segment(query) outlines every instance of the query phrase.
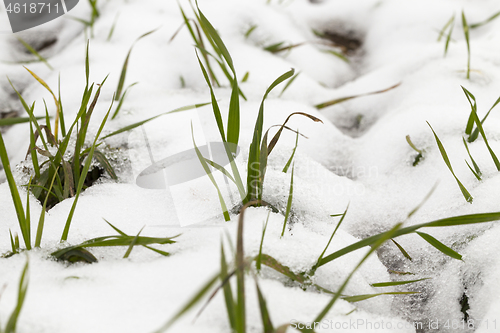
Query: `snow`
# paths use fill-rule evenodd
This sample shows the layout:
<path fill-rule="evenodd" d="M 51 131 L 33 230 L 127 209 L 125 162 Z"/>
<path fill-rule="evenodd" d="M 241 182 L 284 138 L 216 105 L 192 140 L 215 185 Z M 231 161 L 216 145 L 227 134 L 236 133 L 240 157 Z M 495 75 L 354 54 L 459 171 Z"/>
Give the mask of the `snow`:
<path fill-rule="evenodd" d="M 292 170 L 281 172 L 295 145 L 295 133 L 284 131 L 269 160 L 264 187 L 264 199 L 282 212 L 270 214 L 262 251 L 297 273 L 307 271 L 314 265 L 338 222 L 336 215 L 350 207 L 325 256 L 405 220 L 405 226 L 458 215 L 498 211 L 500 177 L 481 136 L 468 146 L 484 177 L 478 182 L 463 160 L 470 161 L 461 139 L 471 110 L 460 85 L 475 94 L 480 119 L 499 97 L 500 63 L 498 59 L 500 18 L 471 31 L 471 79 L 466 79 L 467 49 L 462 31 L 461 12 L 465 12 L 469 24 L 480 22 L 500 10 L 498 3 L 491 0 L 398 1 L 394 0 L 323 1 L 199 0 L 200 8 L 218 31 L 231 54 L 239 80 L 249 73 L 241 88 L 248 100 L 241 102 L 240 151 L 235 161 L 245 181 L 248 151 L 264 90 L 279 76 L 292 68 L 301 73 L 281 96 L 282 84 L 265 101 L 264 129 L 283 122 L 293 112 L 306 112 L 322 120 L 323 125 L 296 114 L 286 125 L 308 137 L 300 137 L 294 160 L 294 187 L 291 219 L 281 238 Z M 157 247 L 172 254 L 166 258 L 144 248 L 135 247 L 129 259 L 122 258 L 126 248 L 91 248 L 100 263 L 68 265 L 51 260 L 48 255 L 56 249 L 74 197 L 61 202 L 47 213 L 41 248 L 0 260 L 0 286 L 5 285 L 0 304 L 0 325 L 5 324 L 16 302 L 18 278 L 28 257 L 30 265 L 29 289 L 18 324 L 18 333 L 153 332 L 174 315 L 220 268 L 220 241 L 224 241 L 227 258 L 236 241 L 238 215 L 231 213 L 231 222 L 224 222 L 216 191 L 207 176 L 171 186 L 160 172 L 146 188 L 136 185 L 137 176 L 154 162 L 193 148 L 191 125 L 198 148 L 220 139 L 210 106 L 163 116 L 137 129 L 105 140 L 113 152 L 119 182 L 106 178 L 81 193 L 68 238 L 69 245 L 115 233 L 103 219 L 134 236 L 145 225 L 142 236 L 169 237 L 180 234 L 176 243 Z M 387 243 L 355 273 L 343 294 L 356 295 L 390 291 L 420 291 L 414 295 L 385 295 L 353 304 L 340 299 L 325 318 L 331 322 L 317 332 L 373 332 L 381 330 L 366 324 L 390 323 L 394 332 L 471 332 L 470 324 L 480 333 L 500 330 L 499 226 L 493 223 L 423 230 L 463 255 L 463 261 L 448 258 L 414 233 L 397 239 L 414 260 L 408 261 L 392 243 Z M 183 21 L 177 2 L 156 0 L 98 1 L 101 16 L 96 20 L 89 46 L 91 81 L 99 83 L 109 74 L 89 128 L 92 138 L 109 107 L 127 52 L 139 36 L 158 27 L 156 32 L 134 43 L 125 84 L 139 83 L 129 90 L 120 115 L 106 124 L 103 135 L 139 121 L 182 106 L 210 102 L 210 95 L 198 64 L 191 37 L 185 27 L 170 40 Z M 57 38 L 56 44 L 40 52 L 55 69 L 38 62 L 24 64 L 55 89 L 59 75 L 66 122 L 71 121 L 78 110 L 85 81 L 84 61 L 87 36 L 82 24 L 68 17 L 90 18 L 91 8 L 82 0 L 68 15 L 17 35 L 31 43 Z M 5 10 L 0 5 L 0 111 L 22 110 L 6 76 L 29 103 L 36 101 L 35 114 L 44 115 L 43 98 L 53 115 L 53 97 L 16 62 L 33 59 L 7 30 Z M 329 294 L 302 289 L 271 269 L 263 268 L 258 280 L 275 326 L 287 323 L 312 322 L 331 298 Z M 181 318 L 170 332 L 231 332 L 221 292 L 193 323 L 198 307 Z M 363 248 L 319 267 L 312 282 L 336 291 L 368 250 Z M 361 48 L 349 56 L 350 64 L 326 52 L 311 29 L 355 36 L 363 42 Z M 10 250 L 9 231 L 20 233 L 7 182 L 0 183 L 0 254 Z M 245 214 L 245 255 L 257 256 L 268 209 L 250 207 Z M 23 161 L 29 144 L 29 125 L 23 124 L 1 129 L 13 167 Z M 262 332 L 255 287 L 251 272 L 246 278 L 248 332 Z M 455 173 L 474 198 L 472 205 L 466 202 L 442 158 L 427 120 L 445 147 Z M 483 125 L 492 150 L 500 153 L 500 114 L 495 109 Z M 237 188 L 215 175 L 229 209 L 239 204 Z M 319 110 L 313 105 L 334 99 L 381 90 L 402 83 L 388 92 L 353 99 Z M 214 89 L 225 120 L 231 92 L 222 73 L 216 72 L 224 86 Z M 454 32 L 445 58 L 443 41 L 437 42 L 438 32 L 454 13 Z M 276 55 L 265 51 L 264 47 L 283 41 L 292 44 L 309 41 L 300 47 Z M 431 279 L 401 287 L 373 288 L 372 283 L 423 278 Z M 425 153 L 418 166 L 412 166 L 416 153 L 406 142 L 406 134 Z M 437 182 L 436 190 L 415 216 L 405 219 Z M 31 215 L 35 226 L 42 207 L 31 195 Z M 464 327 L 460 301 L 465 294 L 469 307 Z M 193 17 L 188 2 L 180 1 L 188 16 Z M 116 26 L 110 42 L 106 38 L 117 16 Z M 359 326 L 335 327 L 335 323 L 354 323 Z M 22 201 L 26 203 L 26 190 L 20 186 Z M 254 24 L 257 28 L 246 39 L 245 34 Z M 27 179 L 16 168 L 16 179 Z M 388 270 L 415 274 L 400 276 Z"/>

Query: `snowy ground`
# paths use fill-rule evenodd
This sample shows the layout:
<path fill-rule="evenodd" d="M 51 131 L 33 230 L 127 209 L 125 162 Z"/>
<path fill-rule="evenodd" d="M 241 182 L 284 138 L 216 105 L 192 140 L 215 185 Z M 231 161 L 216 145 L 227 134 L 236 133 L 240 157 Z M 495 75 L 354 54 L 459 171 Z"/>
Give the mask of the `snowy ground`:
<path fill-rule="evenodd" d="M 361 0 L 353 1 L 254 1 L 200 0 L 199 6 L 218 30 L 230 52 L 239 78 L 249 72 L 248 80 L 240 85 L 248 100 L 241 100 L 240 170 L 244 170 L 259 105 L 265 91 L 275 78 L 292 68 L 301 73 L 280 97 L 280 86 L 266 100 L 264 128 L 282 123 L 291 112 L 302 111 L 321 118 L 324 125 L 296 116 L 287 124 L 309 138 L 300 138 L 295 159 L 292 222 L 281 239 L 284 215 L 272 212 L 262 250 L 299 273 L 311 269 L 339 221 L 329 215 L 348 212 L 327 253 L 331 253 L 358 240 L 386 230 L 405 219 L 439 181 L 429 201 L 404 224 L 410 225 L 458 215 L 499 211 L 500 177 L 481 136 L 468 147 L 484 175 L 479 182 L 463 160 L 470 161 L 461 139 L 471 110 L 460 85 L 475 94 L 480 119 L 500 95 L 500 18 L 470 31 L 471 77 L 466 80 L 467 50 L 460 17 L 463 9 L 470 24 L 482 22 L 500 9 L 497 1 L 446 0 L 434 1 Z M 161 117 L 139 129 L 104 141 L 116 150 L 114 160 L 120 182 L 105 179 L 82 193 L 68 238 L 70 244 L 113 233 L 103 218 L 132 235 L 146 225 L 142 235 L 166 237 L 180 234 L 176 244 L 158 247 L 173 254 L 167 258 L 137 247 L 129 259 L 122 259 L 125 248 L 91 249 L 100 263 L 66 265 L 49 259 L 49 253 L 56 248 L 73 199 L 66 200 L 47 212 L 42 248 L 30 251 L 30 284 L 18 326 L 18 333 L 152 332 L 168 320 L 220 267 L 220 242 L 229 234 L 235 243 L 238 216 L 233 214 L 230 222 L 223 222 L 215 189 L 209 184 L 171 186 L 170 191 L 140 188 L 134 179 L 151 161 L 143 138 L 146 133 L 155 161 L 192 148 L 190 123 L 193 119 L 197 145 L 218 140 L 218 134 L 210 105 L 196 110 Z M 344 293 L 352 296 L 381 292 L 369 284 L 394 280 L 432 278 L 421 282 L 381 291 L 419 291 L 416 295 L 381 296 L 353 304 L 340 299 L 326 317 L 344 327 L 321 328 L 316 331 L 379 332 L 487 332 L 500 330 L 500 289 L 497 285 L 500 274 L 500 228 L 496 222 L 467 226 L 424 230 L 463 255 L 462 261 L 447 257 L 415 234 L 397 239 L 414 260 L 407 260 L 393 244 L 386 243 L 354 276 Z M 159 26 L 159 30 L 136 43 L 129 62 L 126 84 L 140 82 L 129 91 L 119 116 L 106 124 L 104 135 L 124 126 L 182 106 L 210 101 L 210 94 L 199 68 L 191 37 L 184 27 L 172 42 L 168 42 L 183 21 L 176 1 L 144 0 L 98 1 L 101 16 L 96 20 L 90 44 L 91 81 L 100 82 L 108 74 L 90 131 L 95 132 L 111 101 L 126 54 L 138 36 Z M 65 17 L 18 35 L 35 46 L 54 39 L 55 43 L 39 52 L 55 67 L 53 71 L 39 61 L 25 65 L 55 88 L 59 76 L 66 119 L 74 119 L 85 83 L 84 69 L 86 37 L 81 23 Z M 332 295 L 299 289 L 271 270 L 263 270 L 259 281 L 267 301 L 273 322 L 278 325 L 294 321 L 311 322 L 329 301 Z M 37 101 L 36 113 L 43 115 L 43 97 L 54 113 L 51 96 L 16 62 L 34 60 L 10 33 L 0 34 L 0 112 L 23 110 L 5 76 L 9 77 L 28 102 Z M 263 198 L 284 211 L 287 204 L 291 169 L 285 174 L 281 172 L 295 145 L 295 133 L 285 132 L 270 158 Z M 183 317 L 170 332 L 230 332 L 223 298 L 220 293 L 194 323 L 195 310 Z M 27 257 L 23 254 L 0 260 L 0 286 L 7 285 L 0 298 L 0 331 L 16 303 L 18 279 Z M 366 252 L 364 248 L 319 268 L 313 282 L 335 291 Z M 10 250 L 8 230 L 18 231 L 17 219 L 4 175 L 0 175 L 0 254 Z M 328 53 L 311 29 L 360 39 L 362 45 L 348 56 L 350 63 Z M 245 254 L 257 255 L 267 209 L 250 207 L 245 215 Z M 1 128 L 13 166 L 22 161 L 29 143 L 29 125 Z M 247 284 L 247 332 L 263 332 L 251 276 Z M 474 197 L 473 204 L 467 203 L 442 157 L 427 121 L 431 124 L 445 147 L 457 177 Z M 500 113 L 494 109 L 483 126 L 492 150 L 500 153 Z M 353 99 L 318 111 L 313 105 L 337 98 L 385 89 L 399 83 L 398 87 L 384 93 Z M 436 42 L 440 30 L 455 13 L 455 22 L 447 56 L 443 58 L 444 40 Z M 283 41 L 290 44 L 310 42 L 276 55 L 262 48 Z M 224 79 L 225 87 L 214 89 L 226 118 L 230 89 Z M 68 15 L 88 19 L 91 7 L 83 0 Z M 407 134 L 425 157 L 414 167 L 416 153 L 405 140 Z M 6 13 L 0 6 L 0 31 L 8 30 Z M 466 325 L 460 302 L 466 294 L 469 306 Z M 42 206 L 32 198 L 31 216 L 39 216 Z M 189 17 L 194 17 L 188 3 L 181 2 Z M 111 41 L 106 40 L 116 18 L 116 24 Z M 402 277 L 388 270 L 415 273 Z M 257 27 L 247 38 L 245 34 L 252 25 Z M 422 330 L 413 328 L 413 323 L 424 325 Z"/>

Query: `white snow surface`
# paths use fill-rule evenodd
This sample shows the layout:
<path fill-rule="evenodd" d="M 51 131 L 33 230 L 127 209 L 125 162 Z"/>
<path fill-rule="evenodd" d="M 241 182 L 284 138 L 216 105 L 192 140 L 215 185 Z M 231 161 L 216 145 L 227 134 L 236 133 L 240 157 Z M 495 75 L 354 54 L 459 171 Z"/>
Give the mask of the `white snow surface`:
<path fill-rule="evenodd" d="M 433 1 L 363 0 L 351 1 L 199 0 L 200 8 L 220 34 L 231 55 L 239 80 L 248 72 L 248 81 L 239 84 L 248 101 L 241 100 L 241 129 L 237 164 L 244 180 L 249 147 L 263 94 L 274 79 L 292 68 L 301 73 L 282 95 L 283 84 L 272 91 L 265 103 L 264 129 L 281 123 L 293 112 L 305 112 L 321 119 L 323 124 L 295 115 L 286 125 L 301 132 L 294 160 L 293 197 L 290 222 L 281 238 L 292 170 L 281 172 L 295 145 L 295 134 L 285 130 L 269 159 L 263 198 L 281 211 L 270 214 L 262 251 L 298 273 L 310 270 L 325 247 L 340 218 L 330 216 L 349 210 L 325 255 L 404 222 L 406 226 L 458 215 L 499 212 L 500 176 L 481 136 L 468 147 L 482 171 L 482 181 L 477 180 L 463 160 L 471 161 L 461 139 L 471 110 L 461 86 L 475 94 L 481 119 L 500 95 L 500 18 L 470 31 L 471 68 L 470 79 L 466 79 L 467 47 L 462 28 L 462 10 L 470 24 L 481 22 L 500 10 L 499 1 L 443 0 Z M 191 124 L 198 147 L 221 139 L 210 106 L 163 116 L 138 129 L 104 140 L 105 145 L 114 150 L 112 161 L 120 181 L 105 178 L 81 194 L 71 226 L 68 243 L 74 245 L 92 238 L 116 234 L 103 219 L 134 236 L 144 225 L 143 236 L 162 237 L 180 235 L 175 243 L 156 247 L 172 254 L 166 257 L 137 246 L 127 260 L 122 258 L 127 248 L 91 248 L 99 263 L 68 265 L 52 260 L 49 255 L 56 249 L 74 198 L 62 202 L 47 212 L 41 248 L 0 260 L 0 324 L 0 331 L 16 304 L 18 279 L 29 256 L 29 287 L 16 332 L 22 333 L 154 332 L 176 313 L 220 268 L 220 244 L 223 239 L 228 259 L 235 243 L 239 215 L 232 213 L 230 222 L 224 222 L 215 188 L 207 177 L 171 186 L 169 190 L 140 188 L 134 179 L 154 161 L 192 149 Z M 406 259 L 393 243 L 387 243 L 361 266 L 349 283 L 343 294 L 360 295 L 391 291 L 418 291 L 411 295 L 386 295 L 355 303 L 338 300 L 316 332 L 500 332 L 500 250 L 498 222 L 455 227 L 422 229 L 464 256 L 461 261 L 447 257 L 414 233 L 397 239 L 413 260 Z M 120 114 L 105 125 L 104 135 L 130 124 L 187 105 L 210 102 L 210 93 L 197 62 L 193 40 L 185 27 L 170 41 L 183 22 L 177 1 L 154 0 L 98 0 L 99 13 L 89 45 L 91 82 L 99 83 L 109 74 L 89 128 L 92 138 L 107 111 L 118 82 L 125 57 L 134 41 L 148 30 L 159 29 L 136 43 L 130 57 L 125 86 L 138 81 L 128 92 Z M 68 15 L 41 26 L 16 34 L 34 46 L 55 38 L 57 42 L 40 52 L 55 69 L 37 61 L 24 64 L 54 88 L 60 85 L 66 123 L 71 122 L 78 111 L 85 82 L 85 46 L 90 34 L 81 23 L 68 17 L 89 18 L 92 8 L 83 0 Z M 7 79 L 6 75 L 30 105 L 35 100 L 35 114 L 44 115 L 44 98 L 52 116 L 55 112 L 52 97 L 19 63 L 36 59 L 22 47 L 12 33 L 0 33 L 0 112 L 24 112 Z M 267 267 L 257 276 L 275 326 L 288 323 L 311 323 L 331 298 L 330 294 L 302 289 Z M 194 321 L 203 302 L 183 316 L 168 332 L 231 332 L 221 292 Z M 312 282 L 335 292 L 366 253 L 367 247 L 339 258 L 319 268 Z M 9 231 L 21 234 L 8 185 L 2 171 L 0 189 L 0 254 L 10 251 Z M 257 256 L 268 210 L 263 207 L 246 209 L 244 224 L 245 255 Z M 13 167 L 23 161 L 29 144 L 29 125 L 23 124 L 1 129 Z M 362 45 L 344 61 L 323 51 L 333 48 L 323 45 L 313 30 L 358 38 Z M 252 269 L 246 279 L 247 332 L 263 332 Z M 500 113 L 494 108 L 483 127 L 492 150 L 500 154 Z M 442 157 L 428 123 L 432 126 L 445 148 L 456 176 L 474 197 L 473 203 L 467 203 Z M 231 89 L 222 72 L 217 72 L 222 86 L 214 89 L 226 123 Z M 314 105 L 338 98 L 385 89 L 399 83 L 397 89 L 353 99 L 319 110 Z M 443 57 L 445 36 L 437 43 L 439 32 L 453 14 L 455 18 L 447 56 Z M 424 278 L 428 280 L 399 287 L 373 288 L 372 283 Z M 308 42 L 285 52 L 274 54 L 263 48 L 282 41 L 292 44 Z M 42 205 L 31 195 L 32 236 L 35 232 Z M 229 209 L 238 204 L 235 187 L 223 192 Z M 407 134 L 425 156 L 413 167 L 416 153 L 405 140 Z M 437 182 L 437 188 L 416 214 L 407 219 L 408 213 L 418 206 Z M 0 5 L 0 31 L 9 30 L 5 10 Z M 20 168 L 14 168 L 19 185 L 28 181 Z M 187 1 L 179 1 L 188 17 L 195 17 Z M 26 189 L 19 186 L 22 199 L 26 205 Z M 460 309 L 465 294 L 469 309 Z M 245 33 L 253 26 L 257 28 L 246 38 Z M 116 20 L 111 40 L 107 35 Z M 410 272 L 414 275 L 398 275 L 393 272 Z M 219 174 L 219 186 L 227 188 Z"/>

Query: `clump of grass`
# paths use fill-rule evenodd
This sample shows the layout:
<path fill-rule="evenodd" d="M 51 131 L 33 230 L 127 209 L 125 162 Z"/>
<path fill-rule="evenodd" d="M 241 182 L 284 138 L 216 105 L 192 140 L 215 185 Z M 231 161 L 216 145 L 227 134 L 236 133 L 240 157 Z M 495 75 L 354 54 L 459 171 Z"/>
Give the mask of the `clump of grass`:
<path fill-rule="evenodd" d="M 97 259 L 89 252 L 84 249 L 92 247 L 109 247 L 122 246 L 127 248 L 123 258 L 128 258 L 130 255 L 134 246 L 142 246 L 150 250 L 165 256 L 169 256 L 170 253 L 151 247 L 152 244 L 172 244 L 177 241 L 172 240 L 180 235 L 162 238 L 154 237 L 146 237 L 140 236 L 142 228 L 136 236 L 128 235 L 107 221 L 105 220 L 106 223 L 116 231 L 119 235 L 104 236 L 91 239 L 77 245 L 64 248 L 51 253 L 52 256 L 58 260 L 63 260 L 71 262 L 76 262 L 81 261 L 90 263 L 97 262 Z"/>
<path fill-rule="evenodd" d="M 455 179 L 463 195 L 467 202 L 472 203 L 473 199 L 471 195 L 457 177 L 454 172 L 447 154 L 445 149 L 443 145 L 435 132 L 430 124 L 427 122 L 433 133 L 440 152 L 445 163 Z"/>
<path fill-rule="evenodd" d="M 470 143 L 474 142 L 478 138 L 480 129 L 477 125 L 475 129 L 474 128 L 475 121 L 472 111 L 473 108 L 477 113 L 477 103 L 475 98 L 473 94 L 469 91 L 463 87 L 462 88 L 468 100 L 471 105 L 471 113 L 468 120 L 465 132 L 469 136 L 467 141 Z M 500 102 L 500 96 L 491 107 L 481 121 L 481 125 L 483 125 L 485 121 L 491 112 Z"/>
<path fill-rule="evenodd" d="M 239 192 L 242 204 L 257 200 L 262 203 L 262 192 L 267 164 L 267 158 L 276 144 L 282 132 L 291 116 L 296 115 L 306 116 L 314 121 L 320 121 L 319 119 L 306 113 L 298 112 L 291 114 L 277 132 L 268 145 L 268 130 L 263 136 L 264 103 L 267 97 L 276 86 L 292 77 L 294 73 L 293 69 L 278 77 L 269 87 L 262 98 L 257 119 L 255 125 L 252 142 L 250 146 L 247 171 L 247 182 L 245 187 L 235 161 L 235 154 L 239 143 L 240 121 L 239 89 L 235 70 L 231 56 L 224 43 L 215 29 L 198 7 L 199 23 L 203 30 L 219 51 L 225 63 L 230 69 L 233 74 L 232 86 L 228 115 L 227 126 L 224 126 L 220 109 L 210 77 L 208 69 L 197 54 L 199 64 L 206 82 L 210 90 L 212 109 L 227 156 L 230 163 L 231 173 L 222 167 L 202 156 L 198 156 L 203 166 L 207 164 L 214 167 L 228 178 L 234 182 Z M 218 193 L 222 209 L 226 220 L 230 218 L 227 212 L 227 207 L 214 179 L 213 181 Z M 206 170 L 208 175 L 210 170 Z"/>
<path fill-rule="evenodd" d="M 482 126 L 482 121 L 480 121 L 477 112 L 477 105 L 475 97 L 466 89 L 463 86 L 462 88 L 471 106 L 471 112 L 467 126 L 466 133 L 470 134 L 472 129 L 472 123 L 475 123 L 477 127 L 476 130 L 480 133 L 491 156 L 498 171 L 500 171 L 500 163 L 496 155 L 491 148 L 487 140 L 486 135 Z M 494 107 L 500 102 L 500 97 L 490 110 Z M 483 121 L 485 120 L 488 114 L 487 114 Z"/>

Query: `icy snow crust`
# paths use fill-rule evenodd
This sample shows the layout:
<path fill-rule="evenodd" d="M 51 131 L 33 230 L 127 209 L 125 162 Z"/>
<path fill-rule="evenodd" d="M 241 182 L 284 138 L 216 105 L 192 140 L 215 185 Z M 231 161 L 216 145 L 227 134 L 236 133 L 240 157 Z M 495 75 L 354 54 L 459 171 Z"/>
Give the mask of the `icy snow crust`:
<path fill-rule="evenodd" d="M 323 120 L 323 125 L 297 116 L 287 124 L 309 138 L 300 138 L 295 160 L 294 192 L 291 223 L 282 239 L 283 214 L 271 213 L 263 250 L 298 273 L 310 269 L 326 244 L 338 220 L 329 215 L 342 213 L 350 203 L 349 211 L 327 254 L 395 225 L 417 206 L 437 181 L 439 185 L 429 200 L 405 225 L 465 214 L 497 211 L 500 178 L 481 137 L 469 147 L 484 174 L 479 183 L 463 161 L 468 157 L 461 141 L 470 110 L 460 84 L 476 95 L 480 119 L 499 96 L 500 68 L 500 19 L 471 31 L 472 79 L 465 80 L 467 53 L 459 16 L 463 8 L 470 23 L 480 22 L 500 9 L 497 1 L 412 1 L 382 0 L 287 2 L 200 0 L 200 7 L 218 30 L 232 55 L 239 79 L 249 72 L 248 82 L 240 84 L 249 101 L 241 102 L 240 171 L 244 169 L 260 101 L 269 83 L 292 67 L 302 73 L 280 98 L 278 87 L 266 101 L 264 128 L 282 123 L 292 111 L 307 112 Z M 102 217 L 131 235 L 146 225 L 142 235 L 169 237 L 181 233 L 176 244 L 158 247 L 173 254 L 167 258 L 137 247 L 129 259 L 121 259 L 126 249 L 92 249 L 100 263 L 67 265 L 48 260 L 48 254 L 56 248 L 73 199 L 62 202 L 47 213 L 42 248 L 30 252 L 30 285 L 17 330 L 30 333 L 151 332 L 161 326 L 219 269 L 220 241 L 228 234 L 235 243 L 237 217 L 224 224 L 214 187 L 202 183 L 175 198 L 182 215 L 201 208 L 205 215 L 194 215 L 190 218 L 209 221 L 181 228 L 167 191 L 139 188 L 134 179 L 150 162 L 139 131 L 107 139 L 108 146 L 121 148 L 118 183 L 106 180 L 82 193 L 68 238 L 71 244 L 113 233 Z M 420 291 L 417 295 L 383 296 L 352 304 L 340 299 L 326 317 L 333 323 L 362 323 L 337 329 L 318 328 L 317 332 L 415 332 L 412 322 L 421 322 L 426 332 L 436 331 L 431 323 L 439 321 L 438 332 L 471 332 L 471 327 L 462 327 L 461 297 L 468 295 L 468 315 L 478 333 L 500 330 L 500 258 L 500 228 L 495 222 L 473 226 L 424 230 L 463 255 L 463 262 L 448 258 L 414 234 L 397 239 L 414 260 L 406 260 L 393 244 L 387 244 L 366 262 L 350 282 L 344 294 L 357 295 L 388 291 Z M 200 70 L 188 31 L 184 28 L 172 42 L 168 41 L 183 21 L 176 1 L 143 0 L 98 2 L 101 15 L 96 21 L 90 45 L 91 80 L 98 83 L 109 73 L 90 130 L 95 132 L 109 105 L 128 49 L 138 36 L 156 27 L 160 29 L 136 44 L 130 60 L 126 83 L 140 82 L 129 91 L 120 115 L 105 126 L 106 133 L 177 107 L 210 101 L 209 92 Z M 61 74 L 61 92 L 67 122 L 74 118 L 84 85 L 85 36 L 80 23 L 66 17 L 20 34 L 28 43 L 57 37 L 57 43 L 42 52 L 56 70 L 37 62 L 26 65 L 54 88 Z M 216 140 L 218 134 L 209 105 L 197 111 L 164 116 L 144 126 L 156 160 L 192 148 L 190 124 L 194 113 L 197 145 Z M 299 289 L 274 271 L 264 270 L 260 282 L 275 326 L 294 321 L 311 322 L 332 296 Z M 37 101 L 36 114 L 43 114 L 43 97 L 53 112 L 51 96 L 15 61 L 32 59 L 10 34 L 0 34 L 0 110 L 22 110 L 5 77 L 9 77 L 28 102 Z M 294 43 L 317 40 L 310 29 L 354 34 L 364 42 L 349 64 L 309 43 L 279 55 L 264 51 L 262 47 L 283 41 Z M 284 210 L 287 202 L 291 168 L 286 175 L 281 172 L 294 147 L 295 134 L 285 132 L 270 159 L 265 182 L 265 200 Z M 230 332 L 221 293 L 194 323 L 194 310 L 172 328 L 172 332 Z M 18 255 L 0 261 L 0 285 L 7 284 L 0 303 L 0 323 L 5 323 L 15 304 L 17 283 L 27 256 Z M 318 270 L 313 282 L 334 291 L 365 254 L 365 248 L 327 264 Z M 7 183 L 0 184 L 0 253 L 10 250 L 8 230 L 19 231 Z M 266 208 L 250 208 L 245 215 L 245 254 L 257 255 Z M 23 160 L 29 141 L 29 126 L 17 125 L 3 133 L 13 166 Z M 444 144 L 456 174 L 475 199 L 472 205 L 466 202 L 443 161 L 427 121 L 431 124 Z M 248 332 L 262 332 L 254 284 L 247 283 Z M 336 98 L 383 89 L 401 82 L 399 87 L 385 93 L 352 100 L 318 111 L 313 105 Z M 492 150 L 500 152 L 500 114 L 494 110 L 484 125 Z M 444 44 L 436 42 L 439 30 L 454 13 L 455 29 L 446 59 L 443 55 Z M 400 288 L 372 288 L 371 283 L 427 277 L 431 279 Z M 227 86 L 215 90 L 226 118 L 230 90 Z M 425 154 L 418 166 L 411 166 L 416 154 L 405 141 L 406 134 Z M 90 18 L 90 9 L 84 0 L 70 14 L 82 18 Z M 31 217 L 38 217 L 41 207 L 32 197 Z M 105 40 L 117 14 L 118 19 L 111 42 Z M 387 270 L 416 273 L 400 277 Z M 253 25 L 258 26 L 248 38 L 243 35 Z M 5 12 L 0 12 L 3 28 L 7 27 Z M 189 4 L 181 3 L 190 16 Z M 451 323 L 461 323 L 455 330 Z"/>

